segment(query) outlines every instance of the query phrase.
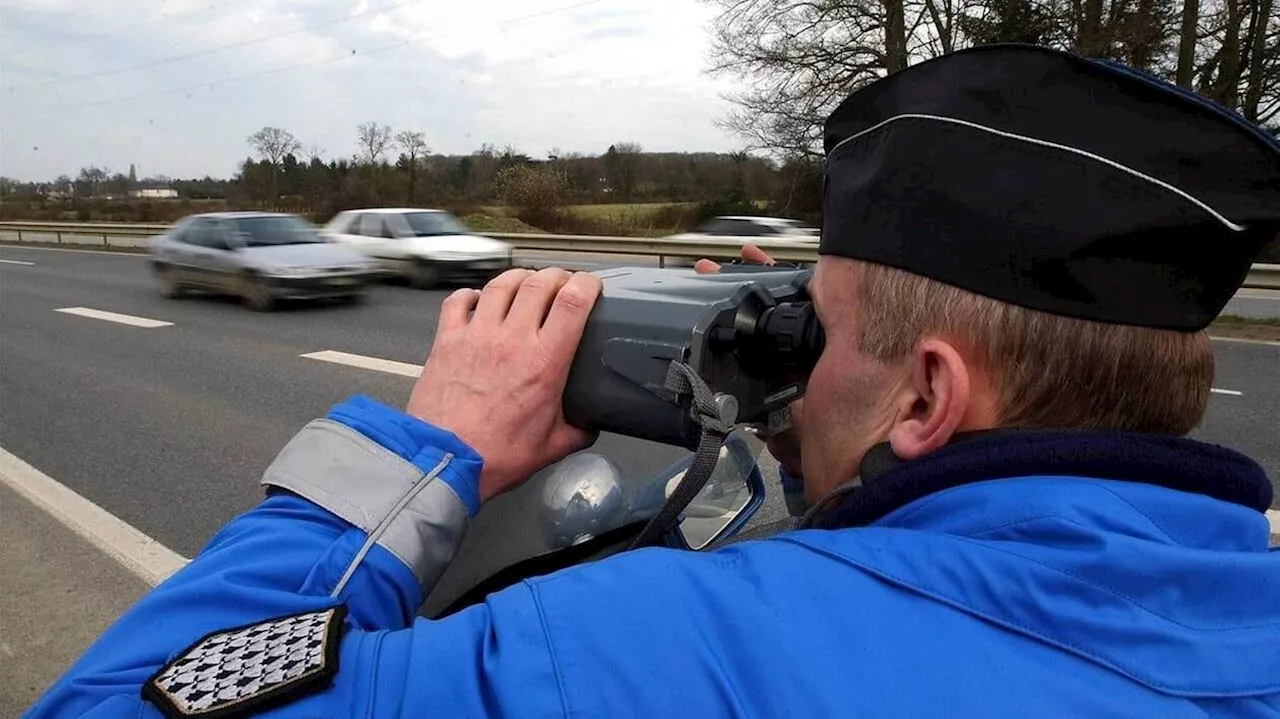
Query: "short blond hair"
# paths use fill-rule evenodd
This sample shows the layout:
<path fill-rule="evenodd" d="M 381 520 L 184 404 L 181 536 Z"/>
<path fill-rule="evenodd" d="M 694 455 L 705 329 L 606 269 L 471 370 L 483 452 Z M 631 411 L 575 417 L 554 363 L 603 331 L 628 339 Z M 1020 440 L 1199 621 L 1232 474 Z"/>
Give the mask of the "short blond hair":
<path fill-rule="evenodd" d="M 1201 421 L 1210 393 L 1214 369 L 1212 352 L 1206 332 L 1189 333 L 1087 321 L 1022 308 L 884 265 L 858 262 L 858 295 L 861 351 L 883 362 L 905 359 L 926 334 L 936 334 L 959 346 L 987 372 L 997 393 L 997 409 L 1002 426 L 1112 430 L 1185 435 Z"/>

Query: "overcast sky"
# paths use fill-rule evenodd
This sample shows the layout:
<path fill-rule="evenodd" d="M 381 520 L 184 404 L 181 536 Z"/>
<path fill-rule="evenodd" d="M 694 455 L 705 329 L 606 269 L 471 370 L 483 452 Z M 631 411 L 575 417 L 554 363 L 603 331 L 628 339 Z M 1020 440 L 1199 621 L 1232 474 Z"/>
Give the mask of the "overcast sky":
<path fill-rule="evenodd" d="M 433 151 L 454 154 L 469 153 L 482 143 L 511 144 L 538 158 L 554 148 L 598 154 L 616 141 L 634 141 L 651 150 L 733 150 L 737 142 L 713 123 L 729 109 L 721 96 L 729 82 L 706 76 L 707 29 L 713 9 L 696 0 L 0 0 L 0 175 L 46 181 L 91 164 L 124 172 L 134 162 L 140 175 L 230 176 L 250 150 L 244 138 L 264 125 L 286 128 L 305 144 L 323 146 L 326 158 L 354 154 L 356 124 L 370 120 L 424 132 Z"/>

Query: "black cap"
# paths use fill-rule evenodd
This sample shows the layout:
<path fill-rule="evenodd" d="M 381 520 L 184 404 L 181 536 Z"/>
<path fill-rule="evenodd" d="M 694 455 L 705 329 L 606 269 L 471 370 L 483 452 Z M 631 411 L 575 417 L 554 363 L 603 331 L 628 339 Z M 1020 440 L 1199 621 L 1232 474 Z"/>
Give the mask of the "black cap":
<path fill-rule="evenodd" d="M 1280 141 L 1234 112 L 1190 92 L 1129 67 L 1029 45 L 991 45 L 956 52 L 901 70 L 852 94 L 829 116 L 825 128 L 826 171 L 821 254 L 846 256 L 898 268 L 1020 306 L 1083 319 L 1189 331 L 1204 329 L 1240 287 L 1256 255 L 1280 230 Z"/>

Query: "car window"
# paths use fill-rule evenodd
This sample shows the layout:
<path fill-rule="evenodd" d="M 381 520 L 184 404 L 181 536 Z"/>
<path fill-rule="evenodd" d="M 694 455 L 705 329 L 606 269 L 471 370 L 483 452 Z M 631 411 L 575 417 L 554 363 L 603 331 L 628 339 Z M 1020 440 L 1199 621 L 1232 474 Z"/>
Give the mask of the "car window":
<path fill-rule="evenodd" d="M 199 218 L 183 233 L 182 241 L 198 246 L 215 249 L 228 249 L 225 233 L 215 220 L 208 218 Z"/>
<path fill-rule="evenodd" d="M 357 213 L 341 213 L 331 220 L 331 224 L 327 229 L 331 232 L 342 234 L 351 234 L 354 230 L 354 228 L 361 215 Z"/>
<path fill-rule="evenodd" d="M 382 215 L 375 213 L 365 213 L 360 223 L 358 234 L 369 237 L 384 238 L 390 238 L 394 236 Z"/>
<path fill-rule="evenodd" d="M 721 229 L 718 234 L 741 237 L 759 236 L 767 233 L 761 226 L 753 222 L 746 220 L 725 220 L 724 225 Z"/>
<path fill-rule="evenodd" d="M 175 225 L 168 235 L 171 240 L 186 244 L 194 244 L 194 237 L 200 223 L 199 218 L 185 218 Z"/>
<path fill-rule="evenodd" d="M 324 239 L 313 225 L 295 217 L 286 215 L 262 215 L 264 216 L 240 217 L 233 218 L 230 222 L 240 242 L 247 247 L 323 243 Z"/>
<path fill-rule="evenodd" d="M 447 235 L 466 234 L 471 231 L 452 215 L 446 212 L 413 212 L 402 215 L 413 236 L 419 237 Z"/>

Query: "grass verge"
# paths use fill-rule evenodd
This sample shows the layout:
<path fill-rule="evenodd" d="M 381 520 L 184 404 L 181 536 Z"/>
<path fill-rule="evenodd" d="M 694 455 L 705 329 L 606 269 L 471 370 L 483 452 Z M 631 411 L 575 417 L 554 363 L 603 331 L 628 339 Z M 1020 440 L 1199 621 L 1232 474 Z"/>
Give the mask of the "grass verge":
<path fill-rule="evenodd" d="M 1232 315 L 1222 315 L 1213 322 L 1208 329 L 1209 333 L 1215 336 L 1268 341 L 1280 341 L 1280 318 L 1249 318 Z"/>
<path fill-rule="evenodd" d="M 498 214 L 475 213 L 459 218 L 470 229 L 479 232 L 528 233 L 546 233 L 542 229 L 529 224 L 517 218 Z"/>

